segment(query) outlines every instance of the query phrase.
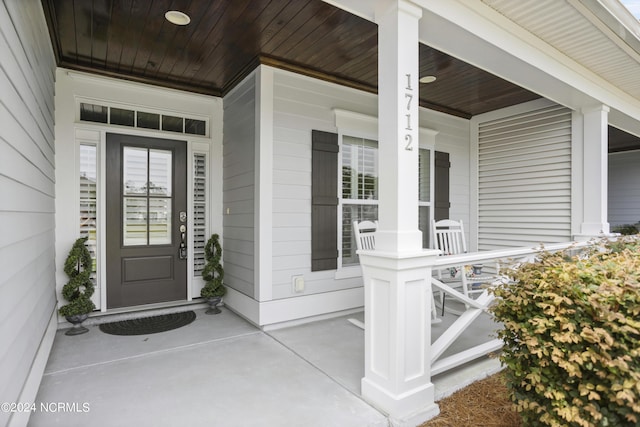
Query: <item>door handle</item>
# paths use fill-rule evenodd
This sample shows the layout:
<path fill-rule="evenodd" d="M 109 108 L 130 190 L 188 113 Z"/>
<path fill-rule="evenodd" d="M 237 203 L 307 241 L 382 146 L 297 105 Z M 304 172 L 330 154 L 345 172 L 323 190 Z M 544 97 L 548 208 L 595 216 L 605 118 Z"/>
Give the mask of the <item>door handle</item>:
<path fill-rule="evenodd" d="M 186 243 L 186 226 L 181 224 L 180 229 L 180 237 L 181 239 L 179 247 L 179 258 L 182 260 L 186 260 L 188 256 L 187 248 Z"/>

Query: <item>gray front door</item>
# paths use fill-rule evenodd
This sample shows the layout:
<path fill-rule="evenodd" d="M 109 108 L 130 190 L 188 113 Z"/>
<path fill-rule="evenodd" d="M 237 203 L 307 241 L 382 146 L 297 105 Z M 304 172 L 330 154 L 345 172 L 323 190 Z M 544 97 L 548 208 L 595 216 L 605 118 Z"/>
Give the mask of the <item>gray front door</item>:
<path fill-rule="evenodd" d="M 187 210 L 186 193 L 186 142 L 115 134 L 107 134 L 106 163 L 107 170 L 106 197 L 107 236 L 106 241 L 107 269 L 107 308 L 115 308 L 179 300 L 186 300 L 186 283 L 187 261 L 180 256 L 181 243 L 186 242 L 186 214 Z"/>

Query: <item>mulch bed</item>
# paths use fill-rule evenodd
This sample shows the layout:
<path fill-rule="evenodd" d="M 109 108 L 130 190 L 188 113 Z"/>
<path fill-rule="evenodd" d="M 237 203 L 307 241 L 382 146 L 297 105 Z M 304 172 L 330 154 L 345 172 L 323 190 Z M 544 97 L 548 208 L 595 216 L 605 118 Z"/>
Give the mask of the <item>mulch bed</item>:
<path fill-rule="evenodd" d="M 489 427 L 521 427 L 522 425 L 519 414 L 512 408 L 512 404 L 509 398 L 503 375 L 499 373 L 474 383 L 446 398 L 438 402 L 440 409 L 439 416 L 421 425 L 420 427 L 459 427 L 466 426 Z"/>

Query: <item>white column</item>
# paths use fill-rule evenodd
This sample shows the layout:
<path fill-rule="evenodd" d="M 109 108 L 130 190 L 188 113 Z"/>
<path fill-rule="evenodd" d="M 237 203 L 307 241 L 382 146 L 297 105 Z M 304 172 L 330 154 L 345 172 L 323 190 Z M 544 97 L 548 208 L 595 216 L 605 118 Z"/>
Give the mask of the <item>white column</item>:
<path fill-rule="evenodd" d="M 597 107 L 583 110 L 583 221 L 580 228 L 581 235 L 585 237 L 596 236 L 603 234 L 609 234 L 609 229 L 607 205 L 608 177 L 608 117 L 609 107 L 602 105 Z"/>
<path fill-rule="evenodd" d="M 419 140 L 418 107 L 419 100 L 418 63 L 419 58 L 418 41 L 418 23 L 423 10 L 410 1 L 404 0 L 384 0 L 377 5 L 376 18 L 378 25 L 378 72 L 379 180 L 380 184 L 379 197 L 379 229 L 376 239 L 376 249 L 391 252 L 415 251 L 422 248 L 422 235 L 418 228 L 418 162 Z"/>
<path fill-rule="evenodd" d="M 430 355 L 431 327 L 430 307 L 431 287 L 431 266 L 439 251 L 422 250 L 421 233 L 418 228 L 418 24 L 422 9 L 409 0 L 386 0 L 379 3 L 375 13 L 379 28 L 379 152 L 380 184 L 379 207 L 379 230 L 376 235 L 376 251 L 359 251 L 363 274 L 365 293 L 365 375 L 362 381 L 362 394 L 365 399 L 389 415 L 394 425 L 416 425 L 440 413 L 434 401 L 434 388 L 430 376 Z"/>

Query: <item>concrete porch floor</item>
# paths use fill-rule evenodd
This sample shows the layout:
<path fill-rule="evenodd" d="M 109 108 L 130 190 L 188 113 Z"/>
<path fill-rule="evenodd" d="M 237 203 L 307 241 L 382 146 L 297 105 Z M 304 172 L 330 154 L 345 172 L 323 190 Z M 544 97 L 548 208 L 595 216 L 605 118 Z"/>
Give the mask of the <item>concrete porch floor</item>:
<path fill-rule="evenodd" d="M 388 426 L 387 416 L 360 398 L 360 381 L 364 373 L 364 332 L 347 321 L 349 317 L 362 318 L 364 314 L 337 317 L 269 331 L 262 331 L 224 307 L 221 314 L 210 316 L 198 308 L 196 320 L 185 327 L 158 334 L 135 336 L 113 336 L 102 333 L 97 325 L 89 326 L 89 333 L 73 337 L 65 336 L 61 329 L 57 333 L 36 401 L 54 409 L 58 403 L 68 404 L 66 409 L 45 412 L 38 410 L 31 415 L 29 426 L 270 426 Z M 435 385 L 437 400 L 470 383 L 498 371 L 500 367 L 496 359 L 485 358 L 432 378 Z M 474 337 L 486 336 L 497 328 L 488 318 L 476 322 L 450 351 L 471 347 Z M 434 340 L 455 317 L 447 313 L 442 323 L 433 326 Z"/>

